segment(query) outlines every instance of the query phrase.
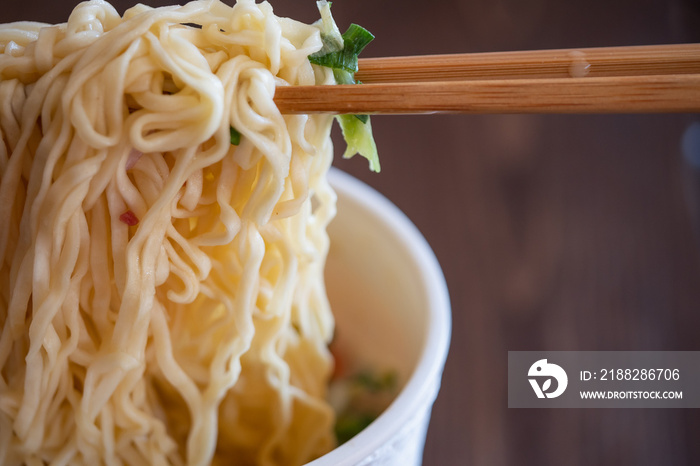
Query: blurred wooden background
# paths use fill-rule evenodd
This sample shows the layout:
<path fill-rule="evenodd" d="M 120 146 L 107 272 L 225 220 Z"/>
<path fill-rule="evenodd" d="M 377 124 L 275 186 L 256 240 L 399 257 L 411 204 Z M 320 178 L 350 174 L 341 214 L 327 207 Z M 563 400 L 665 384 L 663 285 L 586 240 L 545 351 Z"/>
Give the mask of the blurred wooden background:
<path fill-rule="evenodd" d="M 381 174 L 369 174 L 364 159 L 338 160 L 335 165 L 373 185 L 406 212 L 432 244 L 447 279 L 453 306 L 453 336 L 441 392 L 434 409 L 425 452 L 424 465 L 700 465 L 700 411 L 688 409 L 508 410 L 506 394 L 507 350 L 700 350 L 700 235 L 694 234 L 686 193 L 689 189 L 681 152 L 681 135 L 700 115 L 480 115 L 374 116 L 373 124 L 383 169 Z M 410 0 L 334 0 L 333 12 L 342 31 L 351 21 L 363 25 L 378 36 L 362 56 L 374 56 L 700 42 L 700 4 L 695 0 L 591 0 L 584 2 L 545 0 L 443 0 L 435 3 Z M 64 21 L 74 3 L 66 0 L 26 0 L 3 6 L 0 21 L 34 19 L 52 22 Z M 272 4 L 278 14 L 308 21 L 316 20 L 315 2 L 275 0 Z M 120 12 L 131 2 L 114 2 Z"/>

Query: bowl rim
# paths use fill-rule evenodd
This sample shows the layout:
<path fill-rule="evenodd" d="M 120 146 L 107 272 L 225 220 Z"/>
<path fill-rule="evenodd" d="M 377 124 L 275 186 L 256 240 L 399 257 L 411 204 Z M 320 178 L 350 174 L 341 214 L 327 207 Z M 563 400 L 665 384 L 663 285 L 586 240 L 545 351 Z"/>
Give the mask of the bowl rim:
<path fill-rule="evenodd" d="M 451 306 L 446 281 L 436 256 L 426 240 L 417 228 L 401 210 L 378 191 L 356 178 L 334 167 L 329 172 L 330 184 L 339 196 L 358 205 L 386 226 L 395 237 L 396 241 L 407 253 L 419 272 L 419 280 L 423 283 L 428 305 L 428 329 L 416 367 L 398 396 L 382 414 L 366 428 L 347 442 L 308 464 L 308 466 L 336 465 L 345 466 L 357 464 L 384 446 L 416 416 L 416 411 L 431 406 L 437 393 L 451 338 Z M 431 398 L 427 403 L 426 396 Z"/>

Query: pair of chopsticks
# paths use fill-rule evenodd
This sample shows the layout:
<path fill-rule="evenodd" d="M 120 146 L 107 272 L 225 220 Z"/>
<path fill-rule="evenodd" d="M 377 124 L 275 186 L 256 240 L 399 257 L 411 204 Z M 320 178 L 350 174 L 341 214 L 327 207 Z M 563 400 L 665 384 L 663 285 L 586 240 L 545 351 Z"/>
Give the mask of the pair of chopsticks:
<path fill-rule="evenodd" d="M 444 112 L 455 113 L 623 113 L 700 112 L 700 44 L 662 45 L 440 55 L 360 59 L 356 77 L 363 85 L 309 86 L 281 86 L 276 89 L 275 102 L 282 113 L 310 113 L 393 114 Z"/>

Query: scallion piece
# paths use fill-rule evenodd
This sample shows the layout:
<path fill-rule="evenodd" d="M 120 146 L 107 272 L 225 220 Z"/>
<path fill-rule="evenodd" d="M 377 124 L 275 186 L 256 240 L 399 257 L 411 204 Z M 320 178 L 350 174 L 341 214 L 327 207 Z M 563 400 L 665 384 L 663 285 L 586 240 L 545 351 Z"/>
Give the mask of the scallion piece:
<path fill-rule="evenodd" d="M 364 124 L 368 122 L 369 120 L 369 115 L 365 114 L 353 114 L 354 117 Z"/>
<path fill-rule="evenodd" d="M 374 38 L 374 35 L 364 28 L 363 27 L 353 23 L 343 35 L 344 47 L 343 52 L 357 56 Z"/>
<path fill-rule="evenodd" d="M 323 45 L 321 49 L 310 56 L 311 57 L 320 57 L 333 52 L 337 52 L 342 50 L 344 46 L 343 38 L 333 18 L 330 9 L 332 3 L 322 0 L 316 2 L 321 16 L 321 19 L 314 24 L 319 25 L 321 38 Z"/>
<path fill-rule="evenodd" d="M 373 137 L 371 123 L 368 116 L 366 122 L 362 122 L 359 118 L 354 115 L 338 115 L 336 118 L 340 125 L 342 133 L 347 145 L 346 151 L 343 155 L 344 158 L 350 158 L 358 153 L 367 159 L 369 163 L 370 170 L 376 172 L 380 172 L 380 166 L 376 144 Z"/>
<path fill-rule="evenodd" d="M 356 84 L 356 81 L 354 79 L 353 73 L 343 69 L 333 69 L 333 74 L 337 84 Z"/>
<path fill-rule="evenodd" d="M 362 27 L 356 24 L 351 24 L 347 31 L 342 36 L 344 46 L 342 50 L 330 53 L 320 56 L 309 56 L 311 63 L 331 68 L 335 70 L 343 70 L 354 74 L 358 69 L 358 54 L 375 38 L 372 34 Z"/>
<path fill-rule="evenodd" d="M 312 64 L 332 68 L 335 80 L 339 84 L 357 84 L 354 78 L 354 74 L 358 69 L 358 55 L 375 37 L 364 28 L 353 23 L 342 36 L 342 48 L 338 49 L 337 36 L 337 28 L 330 12 L 330 3 L 324 0 L 317 2 L 322 17 L 320 27 L 321 38 L 323 42 L 323 49 L 309 56 L 309 60 Z M 343 157 L 349 158 L 358 153 L 369 161 L 371 171 L 380 172 L 380 167 L 376 145 L 373 136 L 369 115 L 338 115 L 336 118 L 340 125 L 347 147 Z M 327 53 L 323 53 L 329 50 L 334 50 Z"/>
<path fill-rule="evenodd" d="M 230 128 L 230 140 L 232 145 L 236 145 L 236 146 L 240 144 L 241 136 L 240 132 L 238 132 L 232 125 Z"/>

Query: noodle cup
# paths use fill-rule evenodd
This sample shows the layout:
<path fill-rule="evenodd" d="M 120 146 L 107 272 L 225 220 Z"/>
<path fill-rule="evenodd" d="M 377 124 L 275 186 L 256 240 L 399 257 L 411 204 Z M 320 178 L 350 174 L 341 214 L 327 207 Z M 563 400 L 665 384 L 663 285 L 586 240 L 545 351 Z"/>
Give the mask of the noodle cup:
<path fill-rule="evenodd" d="M 398 208 L 372 188 L 338 169 L 331 169 L 330 181 L 338 196 L 338 212 L 328 229 L 331 242 L 326 268 L 326 282 L 328 294 L 336 320 L 336 340 L 352 360 L 363 365 L 397 371 L 400 388 L 394 400 L 370 425 L 349 441 L 309 464 L 314 466 L 337 465 L 421 465 L 424 444 L 433 403 L 438 392 L 451 334 L 451 310 L 446 283 L 436 257 L 420 232 Z"/>

